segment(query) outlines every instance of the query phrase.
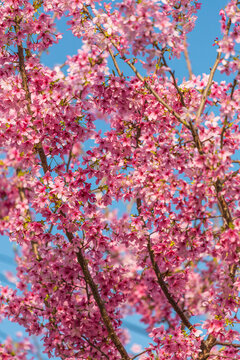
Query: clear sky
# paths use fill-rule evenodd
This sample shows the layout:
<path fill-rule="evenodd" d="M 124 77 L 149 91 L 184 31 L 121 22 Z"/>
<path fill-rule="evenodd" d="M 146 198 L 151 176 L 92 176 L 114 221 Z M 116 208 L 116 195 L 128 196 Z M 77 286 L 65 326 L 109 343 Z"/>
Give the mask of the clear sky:
<path fill-rule="evenodd" d="M 202 8 L 199 12 L 199 17 L 196 23 L 196 26 L 192 34 L 188 36 L 189 52 L 193 71 L 195 75 L 200 75 L 203 73 L 208 73 L 214 62 L 216 57 L 216 48 L 213 44 L 216 37 L 221 37 L 219 23 L 219 10 L 227 4 L 227 0 L 202 0 Z M 55 65 L 65 63 L 67 55 L 72 55 L 76 54 L 77 50 L 81 45 L 81 40 L 72 36 L 70 31 L 67 31 L 66 18 L 57 22 L 57 28 L 63 34 L 63 38 L 58 44 L 51 47 L 49 53 L 42 55 L 42 60 L 45 65 L 52 67 Z M 9 270 L 14 272 L 14 259 L 12 246 L 5 237 L 2 237 L 0 244 L 0 281 L 5 286 L 7 281 L 4 275 L 4 271 Z M 148 344 L 148 339 L 144 332 L 143 325 L 139 323 L 139 317 L 135 316 L 126 318 L 124 324 L 129 328 L 131 335 L 131 342 L 128 349 L 135 343 L 143 344 L 143 346 Z M 181 79 L 188 76 L 187 68 L 183 57 L 179 60 L 175 60 L 169 63 L 176 72 L 176 77 Z M 8 334 L 16 338 L 15 334 L 19 327 L 4 320 L 0 325 L 0 341 Z M 216 81 L 222 79 L 218 72 L 215 77 Z M 129 70 L 127 75 L 133 75 Z M 45 355 L 42 359 L 48 359 Z"/>

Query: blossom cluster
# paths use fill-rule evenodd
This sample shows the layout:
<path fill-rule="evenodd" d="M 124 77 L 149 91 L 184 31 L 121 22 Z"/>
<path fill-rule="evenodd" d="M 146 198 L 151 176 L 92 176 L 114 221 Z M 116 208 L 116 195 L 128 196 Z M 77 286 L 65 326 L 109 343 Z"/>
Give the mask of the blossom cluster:
<path fill-rule="evenodd" d="M 231 0 L 219 14 L 222 37 L 216 44 L 216 60 L 209 74 L 193 74 L 189 66 L 189 78 L 179 82 L 170 66 L 169 57 L 179 58 L 183 52 L 188 60 L 186 37 L 193 29 L 201 4 L 196 0 L 125 0 L 116 4 L 77 0 L 5 0 L 0 3 L 0 147 L 0 233 L 8 236 L 9 240 L 19 245 L 21 250 L 16 256 L 16 288 L 0 287 L 0 315 L 23 326 L 29 335 L 40 335 L 44 350 L 49 357 L 58 356 L 67 360 L 106 359 L 178 360 L 235 359 L 240 356 L 239 310 L 240 193 L 239 189 L 240 105 L 238 45 L 240 41 L 240 10 L 238 1 Z M 52 69 L 42 64 L 41 53 L 60 40 L 62 35 L 55 29 L 54 18 L 67 17 L 72 34 L 80 39 L 78 53 L 67 57 L 65 64 Z M 122 325 L 122 318 L 131 313 L 139 314 L 149 336 L 149 346 L 143 350 L 136 344 L 139 354 L 133 355 L 125 349 L 130 337 Z M 33 350 L 29 342 L 15 344 L 9 339 L 0 346 L 2 359 L 14 358 L 24 360 Z M 106 122 L 108 130 L 99 132 L 96 123 L 100 119 Z M 217 70 L 225 76 L 224 82 L 212 80 Z M 114 209 L 126 204 L 126 212 L 120 216 Z M 126 66 L 134 72 L 130 78 L 124 74 Z M 195 316 L 201 316 L 201 323 L 196 323 Z"/>

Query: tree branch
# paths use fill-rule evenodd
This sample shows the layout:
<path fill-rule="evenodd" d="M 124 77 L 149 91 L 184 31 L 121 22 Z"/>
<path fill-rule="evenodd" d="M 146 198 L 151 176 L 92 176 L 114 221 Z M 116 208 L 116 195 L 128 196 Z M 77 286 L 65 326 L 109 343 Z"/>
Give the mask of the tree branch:
<path fill-rule="evenodd" d="M 99 294 L 97 286 L 94 281 L 92 277 L 88 268 L 86 259 L 84 257 L 80 248 L 79 249 L 77 255 L 77 260 L 80 265 L 83 272 L 86 283 L 90 286 L 93 295 L 96 302 L 98 306 L 104 323 L 107 329 L 109 336 L 120 354 L 121 354 L 123 360 L 130 360 L 130 358 L 127 353 L 121 342 L 114 329 L 110 318 L 105 307 L 105 305 Z M 66 232 L 67 236 L 70 242 L 71 240 L 72 243 L 73 238 L 73 234 Z"/>
<path fill-rule="evenodd" d="M 184 313 L 177 304 L 176 302 L 168 290 L 167 286 L 163 279 L 162 275 L 156 262 L 154 257 L 154 253 L 151 247 L 151 241 L 149 236 L 148 241 L 148 250 L 150 257 L 153 269 L 156 275 L 159 284 L 164 294 L 168 301 L 171 305 L 182 321 L 182 322 L 190 331 L 194 328 L 193 326 L 187 318 Z"/>
<path fill-rule="evenodd" d="M 27 75 L 25 67 L 24 53 L 22 44 L 18 45 L 17 44 L 18 54 L 19 69 L 22 80 L 22 85 L 25 92 L 25 97 L 27 101 L 27 109 L 30 116 L 34 116 L 33 115 L 31 108 L 31 96 L 28 85 Z M 39 142 L 36 146 L 42 165 L 45 174 L 48 170 L 47 159 L 41 142 Z M 20 20 L 16 20 L 16 24 L 15 28 L 16 36 L 20 29 L 20 25 L 19 27 Z"/>
<path fill-rule="evenodd" d="M 31 242 L 32 248 L 32 250 L 37 260 L 40 260 L 41 258 L 38 251 L 38 246 L 37 242 L 32 240 Z M 26 199 L 25 192 L 22 186 L 21 186 L 19 187 L 18 188 L 19 194 L 21 201 L 25 201 L 23 200 Z M 31 214 L 28 208 L 25 212 L 26 216 L 28 216 L 31 220 Z M 17 176 L 20 171 L 20 169 L 16 169 Z"/>
<path fill-rule="evenodd" d="M 157 278 L 158 283 L 166 298 L 175 311 L 178 315 L 182 321 L 182 322 L 190 331 L 194 328 L 193 326 L 187 318 L 184 313 L 177 304 L 172 295 L 171 295 L 163 278 L 159 268 L 155 260 L 154 253 L 151 247 L 151 240 L 149 235 L 147 245 L 148 251 L 152 266 L 153 269 Z M 136 203 L 137 205 L 138 215 L 141 216 L 141 199 L 137 197 Z M 138 127 L 136 137 L 137 146 L 139 146 L 139 139 L 141 135 L 141 131 L 140 127 Z"/>

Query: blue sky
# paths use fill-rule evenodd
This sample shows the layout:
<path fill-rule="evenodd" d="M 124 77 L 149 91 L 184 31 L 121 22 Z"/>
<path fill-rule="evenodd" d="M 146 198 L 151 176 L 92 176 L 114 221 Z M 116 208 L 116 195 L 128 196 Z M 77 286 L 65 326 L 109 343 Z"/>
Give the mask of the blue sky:
<path fill-rule="evenodd" d="M 214 61 L 216 54 L 216 47 L 213 47 L 214 39 L 221 36 L 219 22 L 220 19 L 219 14 L 220 9 L 224 7 L 227 3 L 227 0 L 202 0 L 202 7 L 198 14 L 199 16 L 194 31 L 188 36 L 189 50 L 189 54 L 191 59 L 193 71 L 196 74 L 208 73 Z M 81 40 L 72 36 L 71 31 L 67 30 L 69 26 L 66 23 L 66 18 L 57 21 L 57 27 L 60 32 L 63 33 L 63 39 L 57 44 L 50 48 L 49 54 L 43 54 L 42 59 L 44 64 L 51 67 L 57 64 L 63 64 L 66 60 L 66 55 L 72 55 L 76 54 L 77 50 L 81 45 Z M 179 79 L 185 76 L 188 76 L 186 65 L 183 57 L 179 60 L 173 61 L 173 66 Z"/>
<path fill-rule="evenodd" d="M 194 75 L 200 75 L 203 73 L 209 73 L 210 69 L 214 62 L 216 57 L 216 47 L 212 46 L 216 37 L 221 38 L 219 22 L 219 10 L 227 4 L 227 0 L 202 0 L 202 8 L 199 12 L 199 16 L 194 31 L 188 36 L 189 49 L 189 53 L 192 65 Z M 52 67 L 55 65 L 65 63 L 67 54 L 71 56 L 77 53 L 77 49 L 81 46 L 81 40 L 72 36 L 70 31 L 67 31 L 66 18 L 57 22 L 57 28 L 63 35 L 63 39 L 57 44 L 50 48 L 49 53 L 42 55 L 42 60 L 45 65 Z M 0 254 L 0 282 L 5 285 L 4 271 L 9 270 L 14 272 L 14 265 L 12 245 L 6 237 L 1 237 Z M 125 325 L 129 328 L 131 335 L 131 343 L 129 347 L 134 343 L 138 343 L 147 346 L 148 340 L 143 329 L 141 334 L 142 324 L 139 323 L 139 317 L 134 316 L 126 318 Z M 188 76 L 187 68 L 183 57 L 179 60 L 175 60 L 168 62 L 172 69 L 176 71 L 176 77 L 181 79 Z M 7 321 L 3 321 L 0 325 L 0 339 L 2 340 L 5 334 L 15 337 L 15 332 L 20 329 L 14 324 L 12 324 Z M 219 81 L 222 77 L 218 72 L 214 78 Z M 127 75 L 133 75 L 129 70 Z M 47 359 L 46 355 L 43 359 Z"/>

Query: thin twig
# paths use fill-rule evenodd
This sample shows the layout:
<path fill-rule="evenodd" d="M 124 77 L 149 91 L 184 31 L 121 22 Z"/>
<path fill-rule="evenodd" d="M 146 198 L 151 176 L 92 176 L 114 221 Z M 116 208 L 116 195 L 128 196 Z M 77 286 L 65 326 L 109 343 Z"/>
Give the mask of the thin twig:
<path fill-rule="evenodd" d="M 232 360 L 239 360 L 239 358 L 237 359 L 238 358 L 233 358 L 229 359 L 229 356 L 225 356 L 219 353 L 210 353 L 209 352 L 208 357 L 216 356 L 219 360 L 223 359 Z"/>
<path fill-rule="evenodd" d="M 121 72 L 117 62 L 114 54 L 112 50 L 108 45 L 107 47 L 108 51 L 113 61 L 115 67 L 120 78 L 121 77 L 123 76 L 123 73 Z"/>
<path fill-rule="evenodd" d="M 231 347 L 240 348 L 240 344 L 237 344 L 225 342 L 221 342 L 217 341 L 216 344 L 216 345 L 227 346 Z"/>
<path fill-rule="evenodd" d="M 189 80 L 192 80 L 193 73 L 192 72 L 192 68 L 190 60 L 188 51 L 187 46 L 186 35 L 184 38 L 184 55 L 186 62 L 188 70 L 189 76 Z"/>
<path fill-rule="evenodd" d="M 202 114 L 207 98 L 209 94 L 209 90 L 210 90 L 215 72 L 220 62 L 221 58 L 221 53 L 219 52 L 216 59 L 212 69 L 209 76 L 207 85 L 203 92 L 199 108 L 198 109 L 196 116 L 196 120 L 195 121 L 197 125 L 199 120 L 199 119 Z"/>
<path fill-rule="evenodd" d="M 69 167 L 71 162 L 72 156 L 72 150 L 73 146 L 72 146 L 69 153 L 68 161 L 66 165 L 66 171 L 68 172 L 69 171 Z"/>
<path fill-rule="evenodd" d="M 201 100 L 200 105 L 197 112 L 196 117 L 195 123 L 198 124 L 199 119 L 202 113 L 211 87 L 213 80 L 214 75 L 219 64 L 221 60 L 221 58 L 222 52 L 218 52 L 215 62 L 210 72 L 210 74 L 208 80 L 207 85 L 203 92 Z M 229 19 L 227 24 L 227 28 L 226 35 L 228 34 L 231 24 L 231 19 Z"/>
<path fill-rule="evenodd" d="M 226 132 L 228 125 L 228 116 L 226 115 L 225 117 L 223 126 L 220 137 L 220 146 L 222 150 L 223 147 L 223 141 L 224 133 Z M 237 82 L 236 77 L 233 82 L 230 96 L 231 100 L 233 97 L 234 91 L 237 84 Z M 238 72 L 237 76 L 238 76 L 240 72 Z"/>
<path fill-rule="evenodd" d="M 237 170 L 233 172 L 233 173 L 228 176 L 223 179 L 225 180 L 222 180 L 222 184 L 223 184 L 230 179 L 238 175 L 240 171 L 240 169 Z"/>
<path fill-rule="evenodd" d="M 133 357 L 132 356 L 132 360 L 133 360 L 145 353 L 149 351 L 150 350 L 144 350 L 146 351 L 142 351 L 142 352 L 138 354 Z"/>
<path fill-rule="evenodd" d="M 110 358 L 99 348 L 99 347 L 95 345 L 89 340 L 84 336 L 81 337 L 89 344 L 89 345 L 93 347 L 101 353 L 102 355 L 108 359 Z"/>
<path fill-rule="evenodd" d="M 178 86 L 177 83 L 175 76 L 174 70 L 173 72 L 169 67 L 168 73 L 169 72 L 173 80 L 174 87 L 175 87 L 180 97 L 181 103 L 185 108 L 185 104 L 182 92 Z M 167 63 L 165 59 L 164 55 L 162 55 L 162 59 L 165 66 L 168 67 Z"/>

